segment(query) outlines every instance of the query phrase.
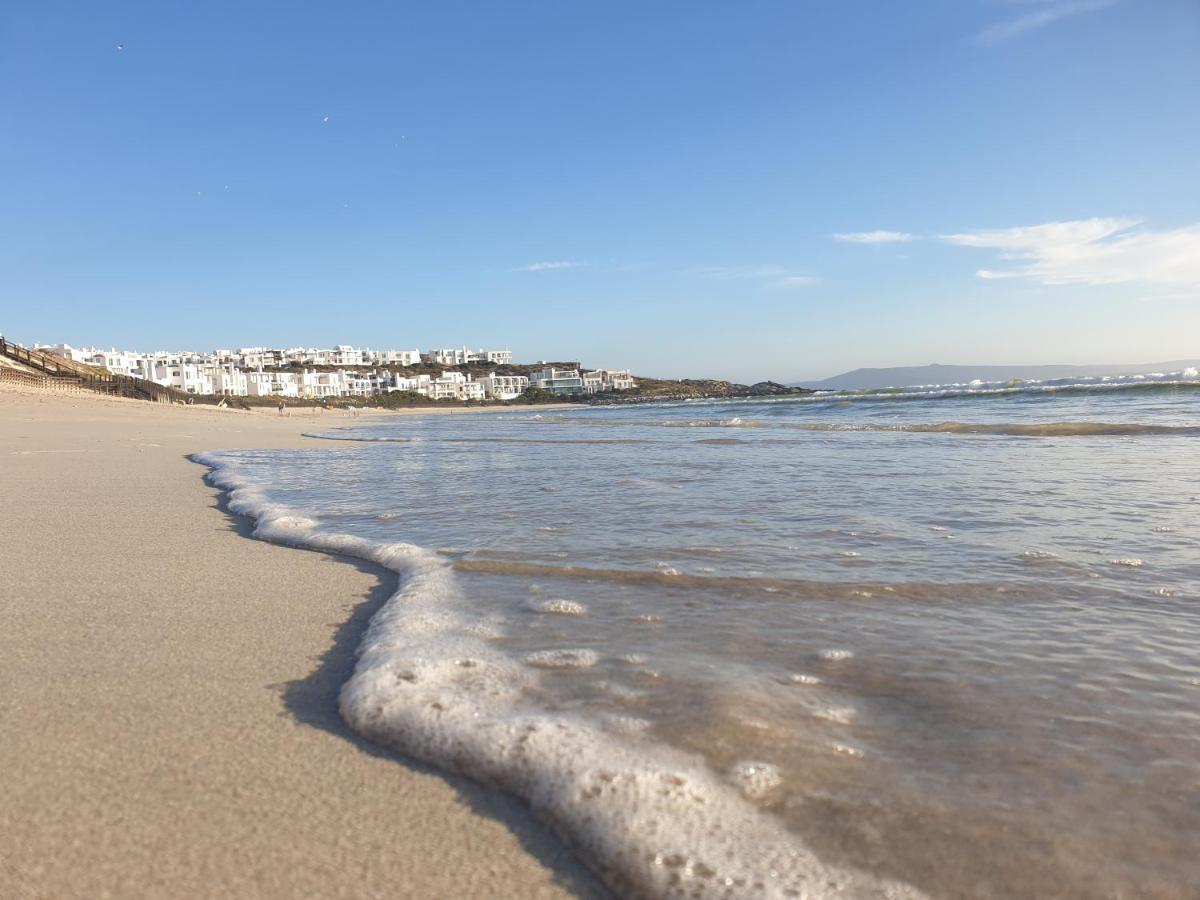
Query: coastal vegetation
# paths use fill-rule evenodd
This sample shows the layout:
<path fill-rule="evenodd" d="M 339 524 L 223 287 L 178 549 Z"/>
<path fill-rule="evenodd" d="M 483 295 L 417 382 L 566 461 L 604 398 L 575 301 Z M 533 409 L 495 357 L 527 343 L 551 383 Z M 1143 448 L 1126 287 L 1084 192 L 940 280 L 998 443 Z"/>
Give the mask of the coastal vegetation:
<path fill-rule="evenodd" d="M 586 402 L 594 404 L 637 403 L 693 399 L 719 399 L 782 396 L 795 396 L 814 393 L 811 389 L 789 386 L 769 381 L 758 382 L 751 385 L 745 385 L 724 380 L 704 379 L 691 379 L 669 380 L 636 377 L 636 388 L 623 391 L 606 391 L 588 397 Z"/>

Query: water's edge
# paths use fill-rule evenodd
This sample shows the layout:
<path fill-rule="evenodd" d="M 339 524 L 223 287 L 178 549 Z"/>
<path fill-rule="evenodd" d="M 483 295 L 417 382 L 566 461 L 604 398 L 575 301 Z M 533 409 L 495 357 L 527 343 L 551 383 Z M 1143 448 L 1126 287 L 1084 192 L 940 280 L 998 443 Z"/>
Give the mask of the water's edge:
<path fill-rule="evenodd" d="M 497 821 L 515 835 L 521 846 L 551 872 L 555 881 L 576 896 L 594 898 L 609 898 L 614 896 L 592 868 L 574 852 L 560 834 L 532 813 L 528 805 L 510 793 L 468 778 L 402 752 L 362 735 L 342 716 L 335 699 L 321 711 L 320 721 L 315 721 L 296 710 L 285 693 L 285 706 L 303 723 L 328 731 L 358 746 L 361 751 L 387 758 L 416 772 L 444 779 L 478 815 Z M 377 589 L 387 597 L 382 601 L 364 601 L 351 618 L 336 624 L 338 630 L 355 626 L 354 640 L 359 645 L 373 617 L 399 589 L 399 573 L 369 559 L 344 552 L 317 548 L 297 543 L 286 544 L 255 534 L 258 518 L 248 513 L 238 512 L 230 507 L 231 490 L 221 486 L 211 477 L 218 467 L 199 458 L 203 453 L 187 454 L 187 460 L 205 468 L 204 482 L 217 491 L 217 508 L 233 522 L 239 539 L 261 540 L 294 549 L 320 553 L 349 565 L 363 567 L 377 578 Z M 353 622 L 367 605 L 373 606 L 365 624 Z M 289 689 L 299 682 L 289 682 Z"/>
<path fill-rule="evenodd" d="M 207 482 L 225 493 L 229 512 L 253 522 L 251 536 L 277 544 L 357 558 L 397 574 L 399 587 L 373 616 L 359 646 L 354 674 L 341 690 L 339 709 L 348 726 L 363 737 L 441 770 L 468 778 L 517 797 L 619 896 L 919 897 L 911 887 L 824 864 L 782 825 L 744 800 L 737 791 L 691 756 L 643 741 L 639 721 L 595 723 L 541 711 L 525 702 L 521 689 L 537 676 L 488 645 L 489 627 L 470 614 L 470 602 L 457 593 L 451 564 L 428 549 L 407 543 L 378 544 L 355 535 L 320 533 L 314 521 L 268 501 L 257 486 L 217 452 L 201 452 L 188 458 L 208 469 Z"/>

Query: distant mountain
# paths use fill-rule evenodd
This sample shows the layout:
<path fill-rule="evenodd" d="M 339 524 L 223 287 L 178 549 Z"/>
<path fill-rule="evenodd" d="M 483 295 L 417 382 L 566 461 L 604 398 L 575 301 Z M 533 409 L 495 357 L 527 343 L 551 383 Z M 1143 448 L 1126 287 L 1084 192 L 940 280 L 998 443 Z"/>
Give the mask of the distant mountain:
<path fill-rule="evenodd" d="M 861 368 L 822 380 L 794 382 L 793 385 L 821 390 L 855 390 L 868 388 L 901 387 L 916 385 L 967 383 L 977 379 L 986 382 L 1001 382 L 1013 379 L 1039 379 L 1044 380 L 1091 376 L 1147 374 L 1157 372 L 1176 372 L 1192 367 L 1200 368 L 1200 360 L 1191 359 L 1142 364 L 1108 365 L 947 365 L 939 364 L 885 368 Z"/>

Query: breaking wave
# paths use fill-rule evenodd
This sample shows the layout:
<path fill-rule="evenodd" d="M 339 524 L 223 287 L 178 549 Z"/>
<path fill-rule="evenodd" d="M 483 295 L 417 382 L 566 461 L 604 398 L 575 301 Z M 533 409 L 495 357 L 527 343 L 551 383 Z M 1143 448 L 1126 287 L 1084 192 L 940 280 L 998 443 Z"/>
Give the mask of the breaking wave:
<path fill-rule="evenodd" d="M 548 711 L 536 702 L 536 687 L 547 669 L 594 664 L 595 651 L 570 649 L 526 661 L 503 653 L 492 639 L 503 629 L 458 589 L 453 563 L 431 550 L 411 543 L 385 543 L 323 530 L 316 520 L 272 501 L 243 467 L 217 453 L 199 453 L 192 459 L 211 468 L 210 482 L 228 492 L 230 510 L 255 519 L 254 536 L 273 542 L 357 557 L 380 565 L 399 575 L 399 589 L 374 616 L 361 643 L 354 674 L 341 690 L 340 713 L 362 735 L 413 757 L 511 792 L 524 801 L 623 897 L 861 897 L 910 898 L 922 896 L 911 887 L 825 864 L 776 818 L 753 805 L 746 782 L 769 782 L 771 773 L 750 762 L 722 776 L 693 755 L 653 742 L 625 724 Z"/>
<path fill-rule="evenodd" d="M 941 423 L 921 424 L 839 423 L 790 423 L 783 426 L 789 429 L 808 431 L 837 431 L 968 434 L 1038 437 L 1087 436 L 1159 435 L 1200 436 L 1200 426 L 1179 426 L 1130 423 L 1080 422 L 1012 423 L 976 423 L 950 421 Z"/>
<path fill-rule="evenodd" d="M 1200 371 L 1190 368 L 1178 372 L 1115 376 L 1101 376 L 1048 380 L 1031 379 L 1027 380 L 1017 379 L 1001 382 L 986 382 L 978 380 L 973 382 L 873 388 L 839 391 L 819 391 L 810 396 L 815 399 L 871 400 L 876 399 L 934 399 L 964 397 L 979 398 L 1025 394 L 1071 395 L 1076 394 L 1109 394 L 1122 391 L 1140 392 L 1165 392 L 1200 389 Z"/>

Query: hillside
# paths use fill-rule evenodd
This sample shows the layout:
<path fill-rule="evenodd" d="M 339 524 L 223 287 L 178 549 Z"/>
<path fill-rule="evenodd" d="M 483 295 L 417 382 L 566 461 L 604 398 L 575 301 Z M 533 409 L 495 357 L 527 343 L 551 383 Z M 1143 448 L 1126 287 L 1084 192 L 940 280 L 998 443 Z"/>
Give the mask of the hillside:
<path fill-rule="evenodd" d="M 689 399 L 755 397 L 797 395 L 812 393 L 808 389 L 766 381 L 745 385 L 722 380 L 703 379 L 663 380 L 634 376 L 638 387 L 630 391 L 610 392 L 595 396 L 588 401 L 602 404 L 611 403 L 631 403 Z"/>
<path fill-rule="evenodd" d="M 820 390 L 859 390 L 869 388 L 896 387 L 919 385 L 965 383 L 975 380 L 990 382 L 1004 382 L 1015 378 L 1024 380 L 1037 379 L 1045 380 L 1092 376 L 1146 374 L 1156 372 L 1181 371 L 1190 367 L 1200 367 L 1200 360 L 1175 360 L 1163 362 L 1137 364 L 1059 365 L 933 365 L 884 368 L 860 368 L 824 380 L 798 382 L 794 385 Z"/>

